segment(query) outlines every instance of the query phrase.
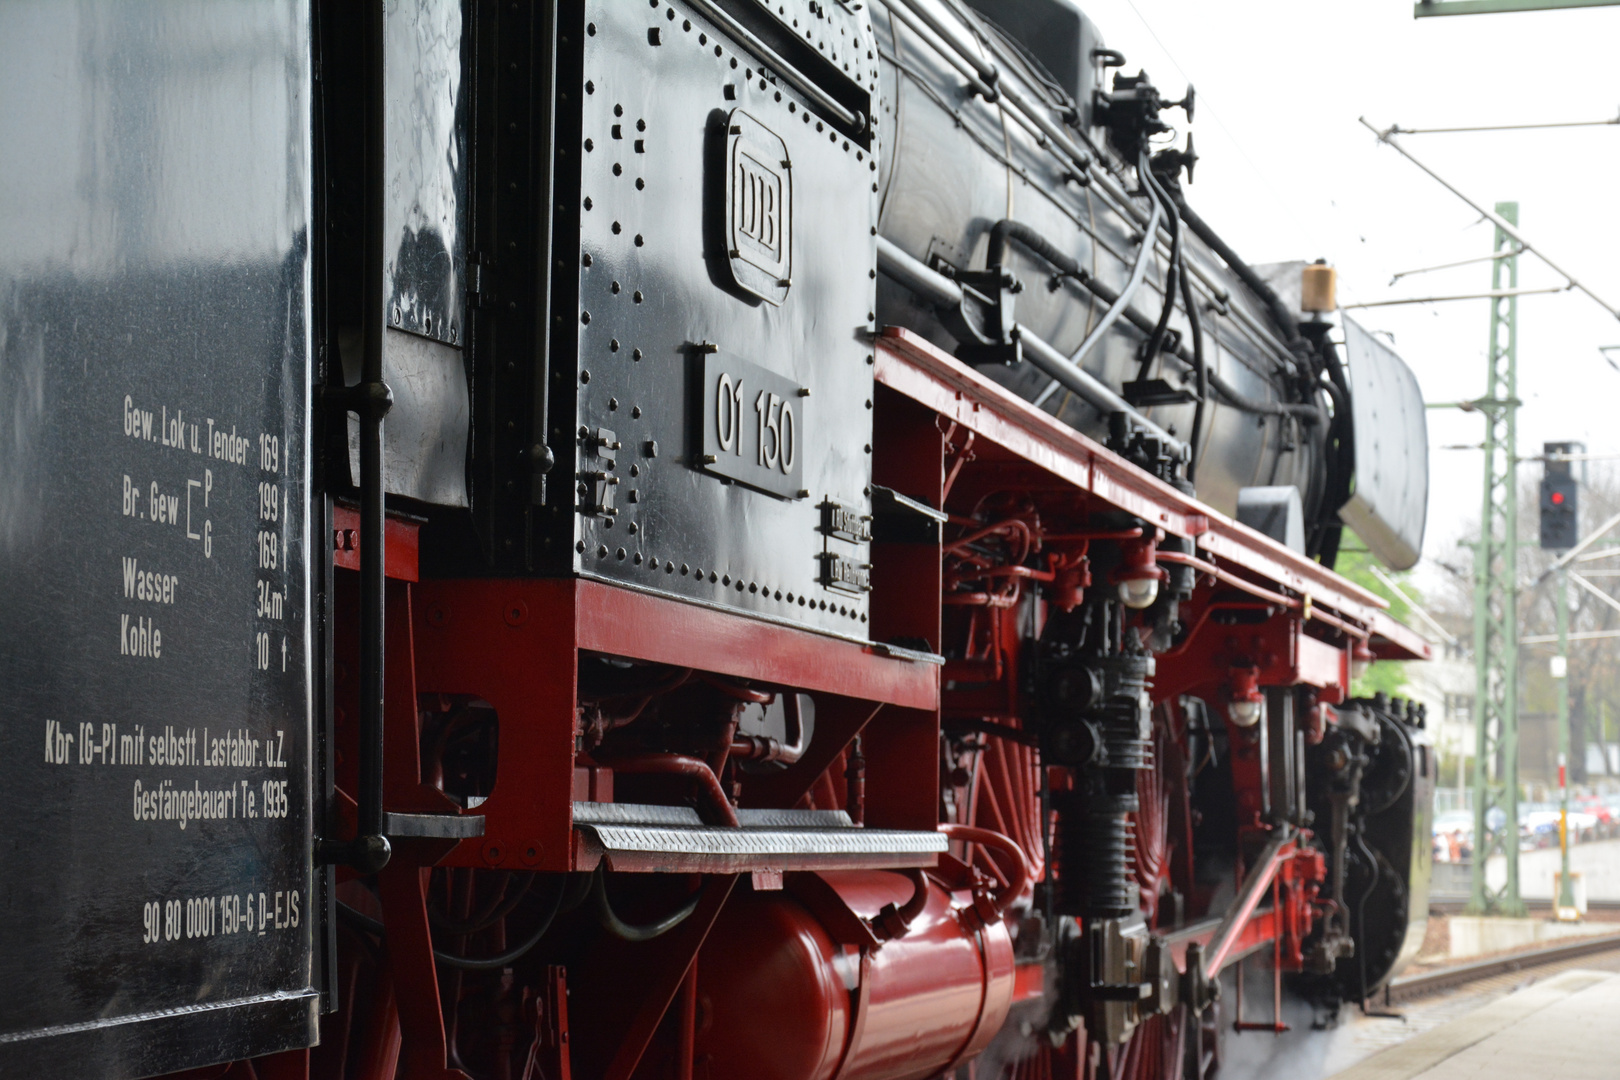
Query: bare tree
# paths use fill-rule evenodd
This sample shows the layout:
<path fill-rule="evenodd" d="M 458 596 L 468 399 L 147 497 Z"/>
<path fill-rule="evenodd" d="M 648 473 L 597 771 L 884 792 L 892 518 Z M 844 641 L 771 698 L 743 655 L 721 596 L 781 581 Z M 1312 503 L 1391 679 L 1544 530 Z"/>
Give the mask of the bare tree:
<path fill-rule="evenodd" d="M 1568 668 L 1571 726 L 1570 778 L 1573 783 L 1587 783 L 1586 743 L 1612 743 L 1620 736 L 1620 527 L 1610 535 L 1599 540 L 1573 566 L 1568 590 L 1570 643 Z M 1539 468 L 1527 462 L 1519 486 L 1520 537 L 1518 618 L 1521 639 L 1547 637 L 1556 632 L 1556 577 L 1541 577 L 1561 553 L 1539 548 Z M 1428 611 L 1472 653 L 1473 643 L 1473 539 L 1478 537 L 1477 520 L 1463 529 L 1467 542 L 1430 560 L 1445 572 L 1425 600 Z M 1520 645 L 1521 732 L 1528 734 L 1524 720 L 1554 716 L 1557 688 L 1549 662 L 1556 653 L 1556 643 L 1532 641 Z M 1582 535 L 1620 511 L 1620 471 L 1596 462 L 1574 464 L 1583 474 L 1580 497 Z M 1522 748 L 1548 749 L 1530 739 L 1521 739 Z M 1610 775 L 1606 751 L 1602 775 Z"/>

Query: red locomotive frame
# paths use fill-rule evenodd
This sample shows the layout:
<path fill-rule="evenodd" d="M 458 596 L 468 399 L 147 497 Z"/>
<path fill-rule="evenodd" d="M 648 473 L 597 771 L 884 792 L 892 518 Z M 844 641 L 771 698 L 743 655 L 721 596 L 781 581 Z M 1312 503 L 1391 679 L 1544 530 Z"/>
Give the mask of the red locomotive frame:
<path fill-rule="evenodd" d="M 340 955 L 339 1010 L 317 1050 L 260 1061 L 261 1075 L 350 1075 L 426 1080 L 459 1074 L 443 995 L 461 993 L 463 977 L 435 965 L 427 902 L 430 866 L 577 874 L 610 859 L 613 871 L 706 874 L 709 881 L 688 920 L 650 943 L 604 942 L 584 969 L 546 968 L 539 987 L 525 989 L 505 1060 L 525 1059 L 521 1078 L 705 1075 L 696 958 L 731 895 L 768 895 L 815 861 L 758 867 L 677 854 L 648 860 L 604 855 L 572 821 L 573 801 L 612 802 L 612 770 L 576 756 L 579 654 L 597 653 L 811 695 L 817 705 L 817 735 L 796 765 L 747 783 L 745 805 L 852 808 L 872 828 L 949 831 L 953 854 L 883 862 L 885 870 L 926 865 L 936 906 L 977 941 L 984 979 L 941 1008 L 940 1030 L 957 1041 L 937 1075 L 962 1065 L 987 1044 L 1010 1010 L 1047 992 L 1040 963 L 1015 963 L 1002 938 L 985 931 L 1041 871 L 1038 754 L 1024 742 L 989 737 L 967 776 L 940 768 L 941 723 L 1019 726 L 1014 595 L 1033 578 L 1061 600 L 1088 587 L 1084 552 L 1093 541 L 1137 545 L 1142 563 L 1192 566 L 1199 584 L 1181 616 L 1192 632 L 1159 659 L 1153 694 L 1160 704 L 1186 693 L 1221 701 L 1276 685 L 1316 689 L 1315 738 L 1347 691 L 1353 657 L 1427 658 L 1427 643 L 1386 615 L 1379 598 L 1183 494 L 904 331 L 887 330 L 875 346 L 875 481 L 947 514 L 964 533 L 972 499 L 994 491 L 1025 508 L 998 526 L 1026 557 L 1033 544 L 1047 554 L 1045 572 L 1022 563 L 997 573 L 1005 593 L 949 593 L 959 535 L 922 558 L 914 545 L 874 544 L 872 639 L 920 641 L 942 654 L 945 634 L 966 635 L 962 657 L 942 666 L 921 651 L 863 644 L 583 579 L 418 581 L 415 525 L 390 521 L 385 805 L 390 813 L 464 817 L 460 834 L 398 839 L 378 882 L 387 949 L 376 961 L 347 946 Z M 1174 928 L 1155 910 L 1163 881 L 1195 894 L 1187 797 L 1165 770 L 1144 773 L 1135 868 L 1150 925 L 1159 925 L 1179 970 L 1201 961 L 1212 974 L 1234 959 L 1269 947 L 1277 971 L 1299 968 L 1324 877 L 1322 854 L 1296 837 L 1266 846 L 1227 917 Z M 434 695 L 476 695 L 501 716 L 497 787 L 472 817 L 428 781 L 419 754 L 422 702 Z M 1111 1056 L 1113 1076 L 1177 1075 L 1191 1029 L 1184 1011 L 1143 1022 Z M 1154 550 L 1154 536 L 1035 531 L 1028 522 L 1063 512 L 1120 511 L 1196 544 L 1193 555 Z M 865 977 L 852 993 L 834 1076 L 905 1074 L 903 1066 L 853 1060 L 885 1017 Z M 1097 1062 L 1080 1035 L 1017 1066 L 1019 1076 L 1082 1075 Z M 1233 741 L 1240 828 L 1262 837 L 1258 764 Z M 347 670 L 338 656 L 339 811 L 353 813 Z M 359 567 L 348 511 L 338 511 L 338 569 Z M 849 863 L 836 889 L 844 898 L 886 887 Z M 1210 616 L 1218 607 L 1248 604 L 1266 616 L 1237 630 Z M 353 598 L 339 574 L 337 641 L 341 650 Z M 701 780 L 701 770 L 669 762 L 656 766 Z M 821 1017 L 783 1017 L 782 1024 L 821 1023 Z M 1176 754 L 1173 719 L 1162 752 Z M 355 994 L 368 964 L 371 992 Z M 871 965 L 880 936 L 859 957 Z"/>

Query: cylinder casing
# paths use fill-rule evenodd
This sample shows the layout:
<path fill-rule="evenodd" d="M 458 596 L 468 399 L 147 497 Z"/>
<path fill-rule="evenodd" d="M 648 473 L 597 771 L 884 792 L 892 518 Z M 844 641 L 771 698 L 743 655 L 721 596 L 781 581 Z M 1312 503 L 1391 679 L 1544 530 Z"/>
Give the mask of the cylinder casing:
<path fill-rule="evenodd" d="M 1014 971 L 1011 939 L 1003 923 L 978 928 L 967 894 L 954 894 L 930 878 L 928 903 L 907 934 L 866 953 L 814 914 L 789 891 L 737 894 L 727 905 L 698 958 L 699 1002 L 698 1061 L 707 1061 L 709 1077 L 742 1080 L 921 1080 L 982 1049 L 1001 1027 L 1011 1003 Z M 904 905 L 914 888 L 907 876 L 887 871 L 848 871 L 819 875 L 850 914 L 869 919 L 887 904 Z"/>

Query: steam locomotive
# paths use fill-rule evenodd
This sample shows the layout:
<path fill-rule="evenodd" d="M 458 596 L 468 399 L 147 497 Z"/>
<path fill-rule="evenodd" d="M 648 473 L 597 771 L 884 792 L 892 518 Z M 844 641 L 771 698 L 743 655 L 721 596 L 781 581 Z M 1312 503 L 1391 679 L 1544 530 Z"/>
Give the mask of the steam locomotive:
<path fill-rule="evenodd" d="M 1248 266 L 1188 204 L 1195 94 L 1169 102 L 1069 0 L 258 0 L 0 8 L 0 677 L 7 784 L 0 785 L 0 1077 L 53 1072 L 197 1078 L 995 1078 L 1213 1076 L 1226 1028 L 1279 1030 L 1285 991 L 1328 1011 L 1372 996 L 1422 941 L 1433 764 L 1420 707 L 1350 690 L 1366 661 L 1427 657 L 1427 645 L 1333 568 L 1345 525 L 1390 566 L 1410 566 L 1421 545 L 1427 478 L 1422 396 L 1403 361 L 1333 308 L 1326 265 Z"/>

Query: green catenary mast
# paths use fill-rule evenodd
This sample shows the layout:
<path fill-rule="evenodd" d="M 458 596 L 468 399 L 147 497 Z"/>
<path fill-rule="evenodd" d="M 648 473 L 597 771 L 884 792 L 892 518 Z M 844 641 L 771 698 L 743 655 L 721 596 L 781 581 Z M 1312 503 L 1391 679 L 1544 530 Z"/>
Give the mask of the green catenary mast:
<path fill-rule="evenodd" d="M 1518 849 L 1517 554 L 1516 414 L 1516 296 L 1497 296 L 1492 299 L 1486 390 L 1478 405 L 1486 417 L 1483 501 L 1480 536 L 1475 553 L 1475 600 L 1474 647 L 1476 663 L 1474 793 L 1475 840 L 1469 912 L 1523 916 L 1525 909 L 1520 897 Z M 1514 291 L 1518 285 L 1516 241 L 1499 227 L 1495 231 L 1492 292 Z M 1485 877 L 1488 858 L 1499 851 L 1506 863 L 1506 882 L 1500 891 L 1491 890 Z M 1518 203 L 1497 203 L 1495 212 L 1511 225 L 1518 225 Z M 1500 828 L 1492 832 L 1493 810 L 1500 810 Z"/>

